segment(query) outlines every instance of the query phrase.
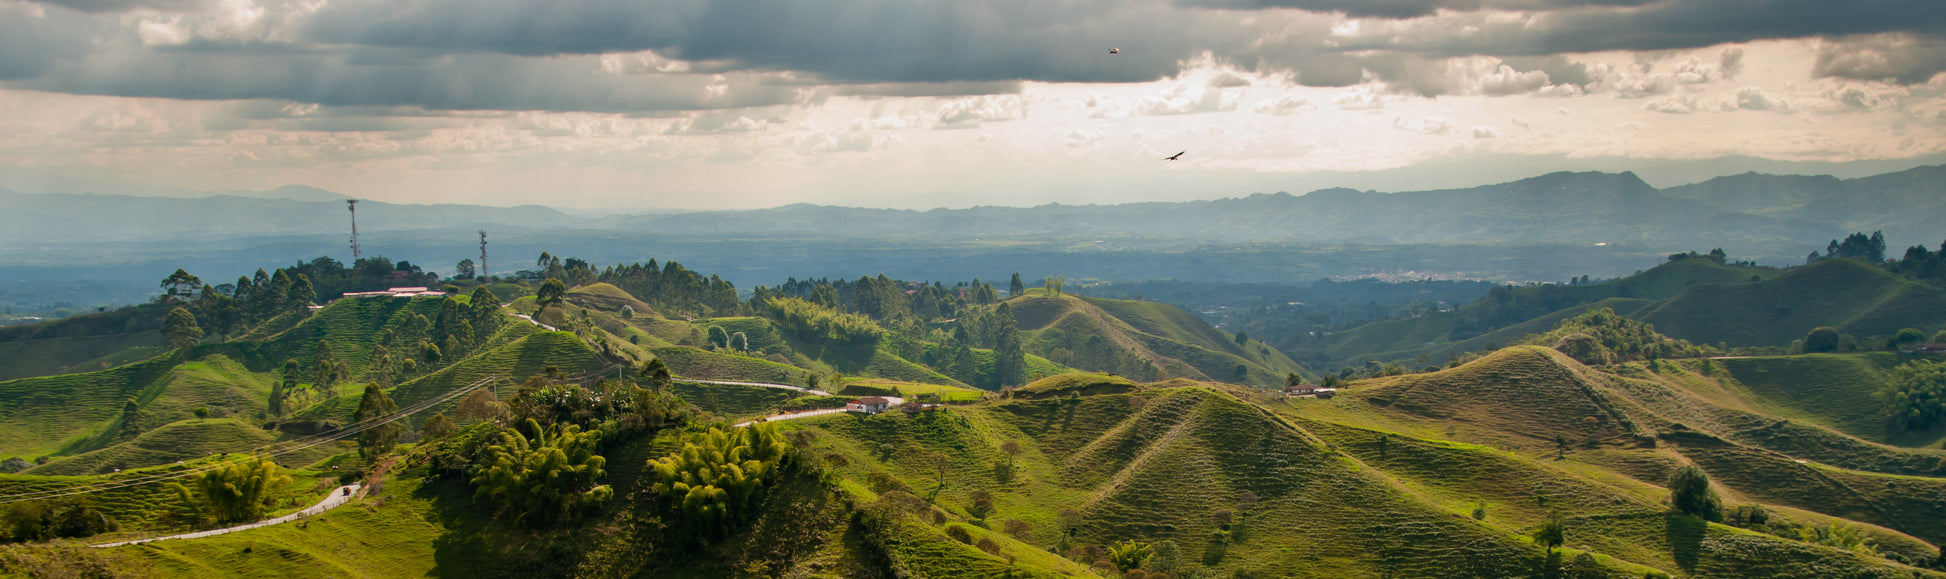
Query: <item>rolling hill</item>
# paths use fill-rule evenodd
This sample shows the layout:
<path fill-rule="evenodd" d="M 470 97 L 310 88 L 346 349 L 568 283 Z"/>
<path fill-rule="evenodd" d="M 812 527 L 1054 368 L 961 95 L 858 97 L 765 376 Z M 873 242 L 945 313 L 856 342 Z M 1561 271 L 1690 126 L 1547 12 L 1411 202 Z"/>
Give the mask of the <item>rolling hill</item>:
<path fill-rule="evenodd" d="M 1458 308 L 1409 319 L 1380 321 L 1339 332 L 1293 349 L 1297 358 L 1324 365 L 1355 365 L 1367 359 L 1402 362 L 1424 354 L 1436 362 L 1460 353 L 1486 351 L 1549 330 L 1561 321 L 1588 310 L 1608 307 L 1627 317 L 1651 323 L 1662 334 L 1700 344 L 1736 346 L 1787 346 L 1813 328 L 1827 326 L 1861 337 L 1889 335 L 1909 326 L 1929 333 L 1946 327 L 1946 291 L 1909 281 L 1878 268 L 1848 259 L 1833 259 L 1780 271 L 1723 266 L 1703 258 L 1673 261 L 1619 280 L 1579 286 L 1549 285 L 1515 288 Z"/>

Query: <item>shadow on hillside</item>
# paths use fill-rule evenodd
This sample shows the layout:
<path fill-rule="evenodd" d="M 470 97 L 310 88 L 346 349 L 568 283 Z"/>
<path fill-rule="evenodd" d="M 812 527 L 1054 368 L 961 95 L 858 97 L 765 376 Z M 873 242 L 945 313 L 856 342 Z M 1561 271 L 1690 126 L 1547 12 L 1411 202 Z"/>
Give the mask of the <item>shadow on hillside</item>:
<path fill-rule="evenodd" d="M 1707 530 L 1707 522 L 1695 516 L 1671 514 L 1666 519 L 1666 530 L 1668 543 L 1671 547 L 1673 559 L 1683 570 L 1693 572 L 1699 562 L 1702 542 Z"/>

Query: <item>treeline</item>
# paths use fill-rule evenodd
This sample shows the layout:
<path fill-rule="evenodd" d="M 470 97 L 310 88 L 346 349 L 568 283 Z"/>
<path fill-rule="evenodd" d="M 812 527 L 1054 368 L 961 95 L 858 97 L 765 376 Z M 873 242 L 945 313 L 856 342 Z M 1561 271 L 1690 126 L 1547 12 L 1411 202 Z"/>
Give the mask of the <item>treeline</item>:
<path fill-rule="evenodd" d="M 689 270 L 672 260 L 658 267 L 656 260 L 652 259 L 647 263 L 619 265 L 606 268 L 591 279 L 612 284 L 669 315 L 690 314 L 700 316 L 733 316 L 744 312 L 744 304 L 740 303 L 735 285 L 713 274 L 706 278 L 700 274 Z M 585 277 L 580 273 L 570 273 L 576 277 Z M 570 265 L 578 261 L 570 259 Z"/>
<path fill-rule="evenodd" d="M 1599 308 L 1562 321 L 1555 330 L 1529 339 L 1529 343 L 1552 347 L 1585 364 L 1602 365 L 1629 361 L 1700 357 L 1718 353 L 1709 347 L 1696 345 L 1686 341 L 1671 339 L 1654 331 L 1653 325 L 1623 317 L 1608 308 Z"/>
<path fill-rule="evenodd" d="M 928 282 L 896 281 L 882 274 L 876 277 L 862 276 L 856 280 L 798 280 L 792 277 L 784 284 L 774 288 L 760 286 L 754 291 L 760 296 L 772 294 L 802 299 L 828 307 L 860 314 L 882 322 L 890 322 L 894 325 L 907 318 L 920 322 L 959 317 L 971 305 L 988 305 L 1000 301 L 998 292 L 991 285 L 978 279 L 949 286 L 939 281 Z"/>

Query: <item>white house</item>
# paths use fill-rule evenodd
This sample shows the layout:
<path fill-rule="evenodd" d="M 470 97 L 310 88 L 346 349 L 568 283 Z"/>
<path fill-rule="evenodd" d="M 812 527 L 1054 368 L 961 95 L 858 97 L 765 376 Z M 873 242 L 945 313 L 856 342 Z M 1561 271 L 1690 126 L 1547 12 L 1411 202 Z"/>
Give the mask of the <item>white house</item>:
<path fill-rule="evenodd" d="M 889 401 L 882 397 L 877 397 L 864 397 L 848 401 L 846 407 L 846 411 L 851 412 L 859 412 L 867 414 L 876 414 L 885 411 L 889 406 Z"/>

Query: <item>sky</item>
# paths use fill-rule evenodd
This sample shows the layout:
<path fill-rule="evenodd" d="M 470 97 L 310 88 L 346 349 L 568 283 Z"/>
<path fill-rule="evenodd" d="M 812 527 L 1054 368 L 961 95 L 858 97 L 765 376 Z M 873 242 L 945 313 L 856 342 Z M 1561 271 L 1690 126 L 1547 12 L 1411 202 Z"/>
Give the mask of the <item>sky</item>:
<path fill-rule="evenodd" d="M 796 203 L 908 208 L 1175 201 L 1344 186 L 1398 190 L 1471 186 L 1560 170 L 1638 170 L 1656 186 L 1759 168 L 1775 173 L 1894 169 L 1946 160 L 1946 9 L 1936 0 L 674 0 L 0 0 L 0 186 L 17 191 L 182 194 L 308 185 L 362 198 L 405 203 L 541 204 L 569 208 L 750 209 Z"/>

